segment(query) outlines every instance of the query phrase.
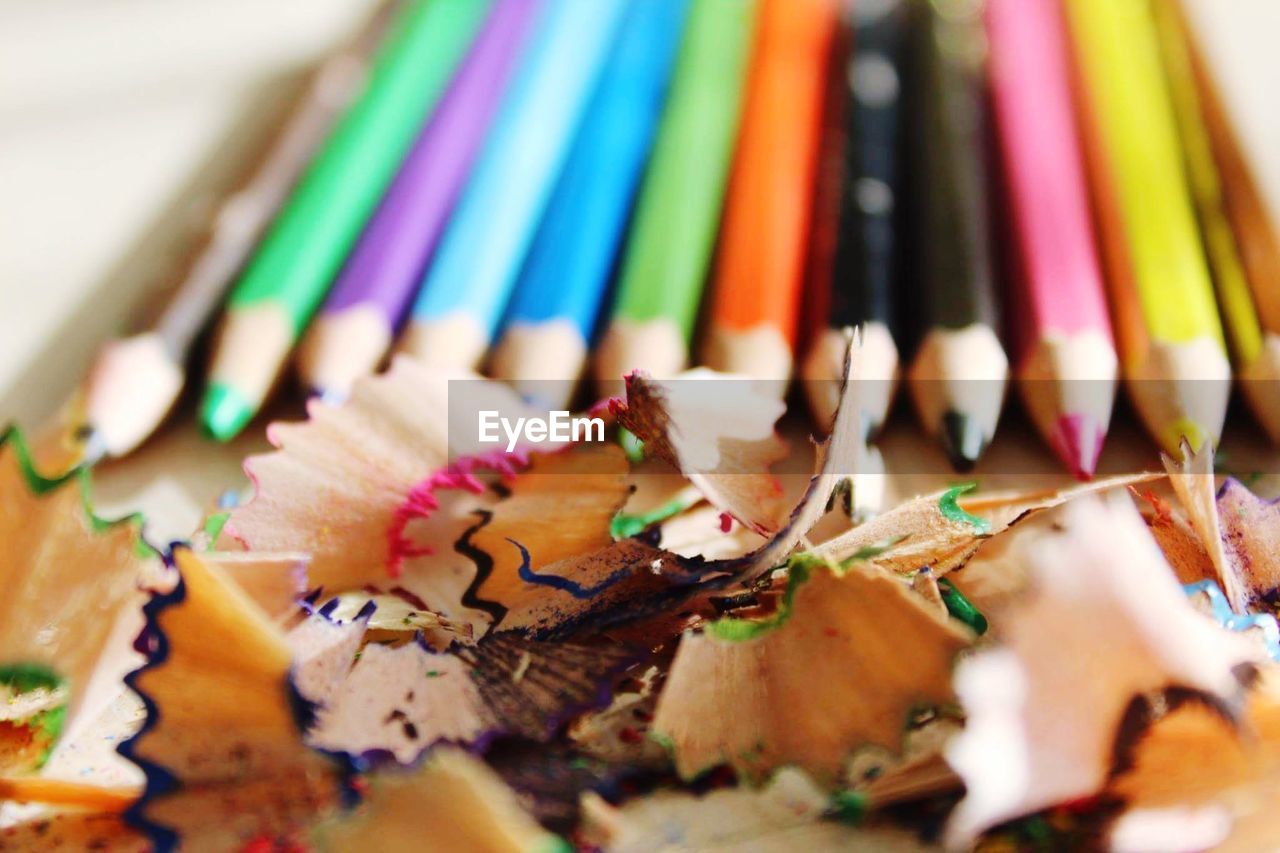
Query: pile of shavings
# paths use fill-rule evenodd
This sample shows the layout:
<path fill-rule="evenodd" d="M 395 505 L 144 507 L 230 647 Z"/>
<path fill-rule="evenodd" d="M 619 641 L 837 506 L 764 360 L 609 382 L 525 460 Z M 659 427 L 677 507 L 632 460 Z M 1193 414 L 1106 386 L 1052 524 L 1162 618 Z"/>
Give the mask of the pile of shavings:
<path fill-rule="evenodd" d="M 815 471 L 792 498 L 770 471 L 790 451 L 776 430 L 783 403 L 749 397 L 711 402 L 685 385 L 629 376 L 625 396 L 593 409 L 644 445 L 640 461 L 613 442 L 486 452 L 450 444 L 448 378 L 402 359 L 384 376 L 363 381 L 346 405 L 313 404 L 306 422 L 271 426 L 276 452 L 246 460 L 253 498 L 204 524 L 188 544 L 147 548 L 138 519 L 104 523 L 91 512 L 84 471 L 41 474 L 17 432 L 0 443 L 0 849 L 380 850 L 505 851 L 597 850 L 1269 849 L 1280 843 L 1280 821 L 1269 806 L 1280 793 L 1280 509 L 1230 479 L 1218 488 L 1209 451 L 1186 449 L 1166 469 L 1061 489 L 990 493 L 968 485 L 919 496 L 867 518 L 851 512 L 864 440 L 854 386 L 845 387 L 830 437 L 814 444 Z M 502 407 L 523 405 L 497 383 L 485 391 Z"/>

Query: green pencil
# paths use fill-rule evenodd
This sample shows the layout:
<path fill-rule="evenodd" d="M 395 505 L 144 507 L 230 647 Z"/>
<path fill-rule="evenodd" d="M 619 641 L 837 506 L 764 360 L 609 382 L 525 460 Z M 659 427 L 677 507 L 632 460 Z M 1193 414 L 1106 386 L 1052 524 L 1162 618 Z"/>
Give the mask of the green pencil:
<path fill-rule="evenodd" d="M 626 245 L 610 323 L 596 357 L 595 373 L 603 394 L 615 392 L 624 373 L 640 367 L 657 376 L 669 376 L 684 368 L 717 230 L 737 128 L 756 5 L 755 0 L 693 0 L 668 97 Z"/>
<path fill-rule="evenodd" d="M 412 0 L 402 11 L 377 58 L 365 90 L 340 122 L 295 190 L 230 295 L 215 349 L 201 412 L 202 426 L 216 439 L 226 441 L 242 430 L 264 401 L 293 348 L 426 119 L 446 87 L 488 11 L 492 0 Z"/>

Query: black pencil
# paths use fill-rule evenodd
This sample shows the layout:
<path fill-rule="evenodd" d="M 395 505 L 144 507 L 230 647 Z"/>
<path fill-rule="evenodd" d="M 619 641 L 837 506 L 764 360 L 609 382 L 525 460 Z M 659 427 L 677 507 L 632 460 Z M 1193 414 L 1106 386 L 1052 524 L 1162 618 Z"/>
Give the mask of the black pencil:
<path fill-rule="evenodd" d="M 815 293 L 819 326 L 826 326 L 812 341 L 803 370 L 814 418 L 822 424 L 831 423 L 848 340 L 842 330 L 853 325 L 862 327 L 862 357 L 852 366 L 853 378 L 866 384 L 859 398 L 863 401 L 869 434 L 878 431 L 892 402 L 900 356 L 895 341 L 895 293 L 898 275 L 897 204 L 902 191 L 899 157 L 902 120 L 901 97 L 904 62 L 908 45 L 909 10 L 905 0 L 890 0 L 880 3 L 857 3 L 843 17 L 833 72 L 834 93 L 828 108 L 829 129 L 824 139 L 823 186 L 835 189 L 833 203 L 817 217 L 815 240 L 825 240 L 830 257 L 815 260 Z"/>
<path fill-rule="evenodd" d="M 911 111 L 912 241 L 917 268 L 908 309 L 918 322 L 919 340 L 908 374 L 911 393 L 925 430 L 938 434 L 955 469 L 970 470 L 991 442 L 1000 413 L 1008 377 L 1008 360 L 997 334 L 999 318 L 991 244 L 988 198 L 987 121 L 984 80 L 985 44 L 979 4 L 956 0 L 935 0 L 915 6 L 909 103 Z"/>

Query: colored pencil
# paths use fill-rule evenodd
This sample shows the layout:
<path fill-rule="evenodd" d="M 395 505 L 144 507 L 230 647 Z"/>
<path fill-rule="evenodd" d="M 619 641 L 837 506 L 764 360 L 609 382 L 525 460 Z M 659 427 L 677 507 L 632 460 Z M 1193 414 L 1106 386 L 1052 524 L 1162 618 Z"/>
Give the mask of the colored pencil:
<path fill-rule="evenodd" d="M 852 154 L 849 116 L 857 105 L 852 102 L 854 6 L 845 3 L 832 39 L 813 192 L 806 262 L 806 278 L 801 308 L 799 341 L 802 355 L 799 375 L 815 421 L 821 428 L 831 425 L 836 398 L 822 387 L 833 373 L 842 373 L 842 366 L 834 365 L 829 369 L 822 361 L 840 358 L 836 353 L 847 340 L 853 329 L 839 326 L 827 327 L 834 298 L 832 292 L 838 245 L 844 235 L 841 218 L 844 189 L 841 185 L 851 179 L 854 166 L 846 161 L 846 154 Z M 832 353 L 825 359 L 816 357 L 829 348 Z M 833 341 L 825 347 L 829 335 Z"/>
<path fill-rule="evenodd" d="M 838 15 L 838 0 L 761 0 L 740 132 L 730 179 L 703 352 L 703 361 L 713 369 L 781 382 L 790 380 L 805 265 L 813 186 L 819 148 L 827 67 Z"/>
<path fill-rule="evenodd" d="M 1186 40 L 1177 13 L 1170 3 L 1154 2 L 1152 11 L 1191 194 L 1207 258 L 1230 355 L 1242 373 L 1262 354 L 1262 332 L 1239 250 L 1225 206 L 1224 192 L 1202 108 Z"/>
<path fill-rule="evenodd" d="M 639 367 L 656 376 L 671 376 L 684 368 L 717 229 L 737 128 L 755 8 L 754 0 L 693 0 L 666 104 L 625 247 L 614 304 L 593 368 L 602 394 L 618 393 L 624 373 Z"/>
<path fill-rule="evenodd" d="M 1146 2 L 1103 0 L 1068 0 L 1067 6 L 1082 82 L 1084 132 L 1101 232 L 1122 365 L 1132 399 L 1144 423 L 1166 451 L 1178 455 L 1183 437 L 1195 448 L 1220 437 L 1230 390 L 1230 370 L 1204 248 L 1199 234 L 1150 7 Z"/>
<path fill-rule="evenodd" d="M 139 333 L 109 342 L 99 353 L 87 375 L 81 394 L 85 460 L 128 454 L 154 432 L 175 403 L 186 381 L 186 365 L 193 343 L 212 318 L 228 288 L 278 209 L 342 112 L 360 90 L 372 56 L 386 30 L 395 7 L 392 2 L 381 5 L 358 34 L 317 68 L 270 143 L 237 188 L 220 202 L 203 237 L 174 277 L 174 286 L 158 315 Z"/>
<path fill-rule="evenodd" d="M 990 42 L 989 72 L 995 122 L 1008 205 L 1014 258 L 1013 296 L 1017 373 L 1025 405 L 1035 426 L 1076 477 L 1087 480 L 1094 472 L 1110 420 L 1118 376 L 1118 361 L 1111 329 L 1100 260 L 1095 249 L 1084 164 L 1074 118 L 1065 26 L 1057 0 L 989 0 L 985 14 Z"/>
<path fill-rule="evenodd" d="M 1232 290 L 1224 291 L 1219 282 L 1219 304 L 1239 368 L 1242 389 L 1258 420 L 1274 442 L 1280 443 L 1280 396 L 1273 393 L 1280 376 L 1280 289 L 1274 285 L 1280 278 L 1280 170 L 1274 153 L 1280 149 L 1280 125 L 1272 110 L 1259 109 L 1257 104 L 1270 102 L 1279 79 L 1271 35 L 1280 25 L 1280 7 L 1268 2 L 1235 3 L 1227 7 L 1188 0 L 1181 15 L 1178 6 L 1169 5 L 1169 24 L 1177 26 L 1186 43 L 1187 57 L 1222 186 L 1223 200 L 1249 288 L 1249 305 Z"/>
<path fill-rule="evenodd" d="M 604 68 L 518 282 L 504 322 L 505 327 L 491 367 L 493 375 L 512 381 L 521 392 L 557 409 L 567 405 L 580 376 L 635 192 L 652 144 L 688 6 L 688 0 L 644 0 L 631 6 L 622 24 L 621 35 Z"/>
<path fill-rule="evenodd" d="M 1205 120 L 1185 38 L 1173 7 L 1168 3 L 1154 2 L 1152 10 L 1190 188 L 1231 354 L 1240 364 L 1252 361 L 1260 351 L 1262 335 L 1242 261 L 1226 210 L 1223 187 Z"/>
<path fill-rule="evenodd" d="M 815 223 L 810 267 L 813 279 L 809 286 L 812 338 L 803 368 L 809 400 L 816 422 L 830 424 L 839 395 L 847 343 L 844 327 L 860 326 L 862 345 L 852 369 L 865 390 L 858 398 L 865 403 L 868 432 L 874 435 L 885 421 L 895 390 L 899 358 L 895 337 L 895 293 L 898 271 L 897 208 L 903 189 L 899 155 L 902 133 L 901 96 L 911 13 L 905 0 L 891 0 L 877 4 L 857 3 L 844 15 L 838 64 L 832 78 L 836 92 L 828 111 L 832 126 L 823 156 L 825 164 L 817 192 L 832 194 L 834 204 L 819 203 Z"/>
<path fill-rule="evenodd" d="M 921 206 L 913 214 L 914 241 L 918 258 L 920 340 L 908 373 L 909 387 L 925 430 L 939 436 L 954 468 L 966 471 L 974 466 L 995 434 L 1007 382 L 1008 360 L 996 332 L 1000 326 L 990 241 L 984 78 L 985 45 L 979 5 L 961 0 L 939 0 L 918 7 L 922 15 L 912 56 L 910 101 L 915 111 L 912 134 L 914 194 Z"/>
<path fill-rule="evenodd" d="M 556 180 L 566 160 L 570 144 L 628 3 L 623 0 L 547 0 L 473 173 L 443 237 L 438 253 L 427 272 L 399 348 L 432 364 L 476 368 L 491 342 Z"/>
<path fill-rule="evenodd" d="M 362 96 L 349 109 L 299 183 L 231 293 L 211 365 L 201 412 L 203 429 L 218 440 L 228 440 L 242 430 L 265 400 L 292 348 L 324 296 L 340 266 L 484 20 L 491 0 L 410 0 L 381 49 Z"/>
<path fill-rule="evenodd" d="M 470 172 L 540 4 L 538 0 L 497 0 L 455 78 L 415 143 L 340 274 L 319 315 L 305 337 L 299 353 L 299 373 L 304 384 L 328 400 L 345 398 L 357 378 L 375 371 L 390 348 L 395 333 L 415 294 L 427 263 Z"/>

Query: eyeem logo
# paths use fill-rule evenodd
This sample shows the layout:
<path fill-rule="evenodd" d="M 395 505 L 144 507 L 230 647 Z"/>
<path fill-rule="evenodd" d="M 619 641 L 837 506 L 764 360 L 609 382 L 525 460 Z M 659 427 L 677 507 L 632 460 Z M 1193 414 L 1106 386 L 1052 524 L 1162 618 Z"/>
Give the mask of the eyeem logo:
<path fill-rule="evenodd" d="M 481 443 L 500 443 L 505 435 L 507 452 L 512 452 L 520 444 L 560 443 L 572 441 L 604 441 L 605 425 L 603 419 L 582 416 L 574 418 L 569 411 L 557 410 L 549 412 L 548 418 L 532 417 L 519 417 L 513 421 L 494 410 L 483 410 L 478 413 L 478 436 Z"/>

